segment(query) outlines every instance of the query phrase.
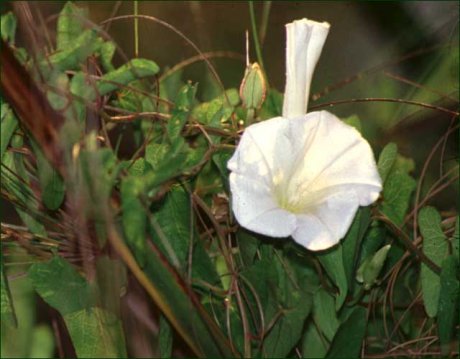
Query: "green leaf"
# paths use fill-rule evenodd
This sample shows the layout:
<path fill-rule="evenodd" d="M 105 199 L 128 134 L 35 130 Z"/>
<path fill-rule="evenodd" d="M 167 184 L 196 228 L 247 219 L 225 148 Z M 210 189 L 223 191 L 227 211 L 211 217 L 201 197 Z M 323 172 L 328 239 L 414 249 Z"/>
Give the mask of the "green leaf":
<path fill-rule="evenodd" d="M 86 120 L 86 112 L 87 104 L 94 100 L 96 97 L 96 93 L 94 87 L 88 81 L 87 75 L 83 72 L 77 72 L 72 78 L 70 82 L 70 91 L 74 96 L 72 103 L 72 108 L 70 108 L 68 112 L 66 117 L 74 119 L 77 123 L 82 124 L 82 131 L 85 124 Z"/>
<path fill-rule="evenodd" d="M 145 159 L 152 167 L 155 172 L 168 157 L 171 153 L 169 144 L 158 144 L 153 142 L 146 145 L 145 155 Z"/>
<path fill-rule="evenodd" d="M 346 118 L 342 119 L 343 122 L 353 127 L 361 133 L 362 131 L 362 126 L 360 118 L 356 115 L 353 115 Z"/>
<path fill-rule="evenodd" d="M 188 118 L 188 113 L 186 112 L 178 111 L 174 111 L 173 114 L 166 127 L 171 142 L 174 142 L 177 137 L 181 135 L 180 134 L 182 130 L 187 122 Z"/>
<path fill-rule="evenodd" d="M 357 272 L 356 278 L 358 282 L 363 283 L 364 289 L 368 290 L 373 286 L 377 279 L 384 264 L 391 246 L 388 244 L 377 251 L 374 255 L 370 256 L 362 263 Z"/>
<path fill-rule="evenodd" d="M 458 259 L 454 256 L 450 256 L 445 259 L 442 266 L 442 270 L 440 278 L 440 293 L 438 307 L 438 316 L 437 320 L 438 324 L 439 339 L 441 344 L 441 348 L 443 356 L 448 356 L 453 343 L 452 338 L 455 325 L 459 323 L 458 314 L 459 292 L 459 283 L 457 276 L 459 272 Z"/>
<path fill-rule="evenodd" d="M 216 271 L 220 277 L 221 283 L 222 286 L 225 291 L 229 291 L 231 286 L 231 272 L 229 269 L 229 267 L 225 258 L 221 253 L 217 254 L 214 260 L 215 267 Z"/>
<path fill-rule="evenodd" d="M 193 85 L 190 83 L 185 84 L 187 85 L 182 86 L 175 96 L 175 105 L 176 105 L 174 110 L 180 112 L 190 112 L 194 104 L 197 89 L 197 85 Z"/>
<path fill-rule="evenodd" d="M 418 217 L 418 222 L 421 233 L 423 237 L 423 245 L 422 249 L 425 255 L 437 265 L 441 266 L 444 259 L 448 253 L 448 243 L 441 227 L 441 216 L 435 208 L 431 207 L 425 207 L 420 210 Z M 435 317 L 437 312 L 440 288 L 440 277 L 435 273 L 426 265 L 422 263 L 421 270 L 421 276 L 422 292 L 425 309 L 429 317 Z"/>
<path fill-rule="evenodd" d="M 122 212 L 122 222 L 126 240 L 128 244 L 133 251 L 137 261 L 141 267 L 145 265 L 146 237 L 147 221 L 146 208 L 141 201 L 140 197 L 144 192 L 142 177 L 127 177 L 122 180 L 121 186 Z"/>
<path fill-rule="evenodd" d="M 259 240 L 249 232 L 242 227 L 238 229 L 237 234 L 238 248 L 242 258 L 243 263 L 247 266 L 249 266 L 253 264 L 257 250 L 259 246 Z"/>
<path fill-rule="evenodd" d="M 31 266 L 28 272 L 28 276 L 32 283 L 34 288 L 44 301 L 57 310 L 63 315 L 88 308 L 92 305 L 91 290 L 87 282 L 76 270 L 73 266 L 60 257 L 55 256 L 48 262 L 37 263 Z"/>
<path fill-rule="evenodd" d="M 336 300 L 336 310 L 341 308 L 346 298 L 348 290 L 348 280 L 346 275 L 344 266 L 343 257 L 342 245 L 340 244 L 331 249 L 317 255 L 317 257 L 330 278 L 337 287 L 339 291 Z"/>
<path fill-rule="evenodd" d="M 150 168 L 149 164 L 146 162 L 144 158 L 138 158 L 138 159 L 134 161 L 130 167 L 128 169 L 129 174 L 135 177 L 138 177 L 144 175 Z M 130 161 L 128 164 L 131 163 Z"/>
<path fill-rule="evenodd" d="M 391 171 L 387 178 L 383 191 L 383 196 L 382 211 L 394 224 L 398 226 L 402 225 L 405 216 L 409 207 L 410 200 L 412 193 L 415 189 L 416 183 L 414 179 L 406 173 L 398 169 L 396 169 Z"/>
<path fill-rule="evenodd" d="M 279 287 L 277 288 L 278 294 L 278 311 L 281 310 L 281 315 L 268 333 L 264 340 L 263 349 L 266 358 L 279 358 L 286 357 L 301 339 L 302 331 L 306 319 L 311 312 L 313 300 L 313 296 L 309 288 L 299 288 L 295 286 L 293 282 L 288 269 L 278 265 Z"/>
<path fill-rule="evenodd" d="M 335 302 L 334 298 L 323 289 L 319 289 L 315 294 L 313 304 L 313 318 L 318 327 L 327 339 L 330 341 L 334 338 L 336 332 L 340 324 L 337 317 L 336 313 Z"/>
<path fill-rule="evenodd" d="M 230 105 L 228 104 L 224 95 L 222 95 L 211 101 L 203 103 L 197 106 L 193 109 L 192 114 L 198 121 L 204 124 L 210 125 L 214 127 L 221 127 L 221 123 L 226 121 L 231 114 L 233 110 L 233 106 L 236 106 L 239 102 L 239 95 L 237 89 L 229 89 L 225 91 L 226 97 L 230 100 Z"/>
<path fill-rule="evenodd" d="M 34 288 L 44 301 L 57 310 L 63 317 L 75 348 L 78 357 L 126 357 L 123 333 L 120 320 L 110 312 L 94 306 L 95 302 L 94 293 L 88 282 L 70 264 L 60 257 L 56 256 L 47 262 L 37 263 L 30 267 L 28 274 Z"/>
<path fill-rule="evenodd" d="M 84 23 L 88 16 L 88 10 L 78 7 L 73 3 L 69 1 L 64 6 L 59 15 L 57 22 L 57 36 L 56 34 L 57 49 L 62 50 L 72 46 L 75 41 L 77 40 L 81 33 L 85 30 Z"/>
<path fill-rule="evenodd" d="M 57 72 L 50 72 L 48 80 L 48 84 L 50 88 L 46 93 L 48 101 L 54 110 L 58 111 L 63 111 L 68 106 L 69 100 L 67 95 L 69 88 L 69 80 L 67 76 L 63 73 Z"/>
<path fill-rule="evenodd" d="M 34 327 L 36 320 L 36 299 L 35 294 L 28 278 L 24 276 L 19 276 L 9 283 L 11 294 L 14 299 L 14 306 L 18 324 L 16 328 L 2 318 L 1 325 L 1 344 L 0 346 L 2 358 L 29 358 L 30 346 L 32 340 Z M 9 266 L 8 271 L 9 274 L 15 275 L 24 273 L 24 267 L 16 265 L 14 266 Z"/>
<path fill-rule="evenodd" d="M 183 70 L 179 69 L 166 77 L 164 77 L 160 83 L 160 97 L 167 99 L 174 102 L 175 97 L 181 88 L 185 85 L 182 79 Z M 169 68 L 165 68 L 165 72 L 168 72 Z"/>
<path fill-rule="evenodd" d="M 343 264 L 347 279 L 349 288 L 351 288 L 353 283 L 355 266 L 358 258 L 361 243 L 370 223 L 370 211 L 369 207 L 365 207 L 359 209 L 345 238 L 342 242 L 342 246 Z"/>
<path fill-rule="evenodd" d="M 366 234 L 362 242 L 361 249 L 359 255 L 359 259 L 357 262 L 357 264 L 361 265 L 363 261 L 370 257 L 381 247 L 384 242 L 386 234 L 386 230 L 379 223 L 374 221 L 371 226 L 369 230 Z"/>
<path fill-rule="evenodd" d="M 197 86 L 195 86 L 188 84 L 181 88 L 177 95 L 176 102 L 176 106 L 172 113 L 172 117 L 168 122 L 166 127 L 168 135 L 172 143 L 173 143 L 180 134 L 189 117 L 189 113 L 193 104 L 195 97 Z"/>
<path fill-rule="evenodd" d="M 324 358 L 327 352 L 329 345 L 328 347 L 327 341 L 323 338 L 321 336 L 313 322 L 308 322 L 307 328 L 304 334 L 302 341 L 302 358 Z"/>
<path fill-rule="evenodd" d="M 1 322 L 6 322 L 15 326 L 17 326 L 17 320 L 15 311 L 11 295 L 7 278 L 5 272 L 3 262 L 3 256 L 1 256 L 1 278 L 0 276 L 1 281 L 0 286 L 0 314 Z"/>
<path fill-rule="evenodd" d="M 16 153 L 11 153 L 7 151 L 3 156 L 1 169 L 2 187 L 20 204 L 15 209 L 23 222 L 32 233 L 44 236 L 46 236 L 46 230 L 42 223 L 36 218 L 39 212 L 38 209 L 38 204 L 32 191 L 29 185 L 29 175 L 25 169 L 23 155 Z M 14 143 L 12 147 L 16 147 Z"/>
<path fill-rule="evenodd" d="M 115 358 L 126 357 L 125 342 L 121 322 L 115 315 L 110 312 L 98 307 L 92 307 L 88 309 L 83 309 L 64 315 L 64 320 L 76 352 L 78 358 Z"/>
<path fill-rule="evenodd" d="M 233 151 L 225 148 L 218 151 L 211 157 L 213 161 L 217 167 L 223 179 L 227 182 L 228 182 L 229 171 L 227 167 L 227 163 L 233 154 Z"/>
<path fill-rule="evenodd" d="M 74 40 L 67 44 L 65 48 L 51 55 L 48 59 L 42 60 L 40 64 L 42 69 L 45 73 L 49 73 L 51 69 L 59 71 L 76 70 L 80 70 L 81 63 L 84 63 L 88 56 L 97 52 L 102 45 L 103 40 L 97 36 L 96 30 L 85 30 Z"/>
<path fill-rule="evenodd" d="M 58 172 L 51 165 L 39 147 L 35 142 L 31 141 L 32 146 L 37 162 L 37 170 L 42 193 L 41 193 L 43 204 L 50 210 L 57 210 L 62 203 L 65 195 L 65 186 L 62 178 Z"/>
<path fill-rule="evenodd" d="M 14 44 L 17 24 L 16 18 L 12 12 L 9 12 L 1 16 L 1 36 L 3 40 L 12 44 Z"/>
<path fill-rule="evenodd" d="M 53 358 L 54 351 L 55 347 L 54 339 L 54 335 L 52 331 L 49 326 L 41 324 L 35 327 L 32 334 L 32 340 L 30 346 L 30 351 L 29 358 Z"/>
<path fill-rule="evenodd" d="M 335 336 L 326 358 L 359 358 L 363 339 L 365 334 L 367 318 L 366 317 L 366 310 L 360 307 L 356 307 L 347 319 L 342 323 Z"/>
<path fill-rule="evenodd" d="M 101 77 L 97 84 L 98 91 L 100 95 L 105 95 L 119 88 L 129 84 L 131 82 L 138 79 L 154 75 L 158 73 L 159 69 L 158 65 L 154 62 L 150 60 L 137 58 L 131 60 L 117 69 L 106 74 Z"/>
<path fill-rule="evenodd" d="M 114 55 L 116 49 L 116 45 L 111 41 L 107 41 L 102 44 L 102 45 L 100 49 L 100 56 L 101 64 L 104 69 L 106 72 L 110 72 L 115 70 L 114 66 L 112 64 L 112 59 Z"/>
<path fill-rule="evenodd" d="M 459 221 L 459 217 L 457 216 L 455 224 L 455 228 L 454 233 L 451 239 L 453 253 L 459 260 L 460 252 L 460 240 Z"/>
<path fill-rule="evenodd" d="M 216 287 L 220 285 L 220 279 L 209 253 L 205 248 L 203 244 L 200 240 L 196 240 L 194 246 L 193 250 L 192 263 L 192 277 L 195 282 L 197 287 L 199 287 L 201 280 Z M 209 289 L 209 287 L 205 287 L 206 293 Z"/>
<path fill-rule="evenodd" d="M 7 103 L 1 103 L 1 122 L 0 131 L 1 135 L 0 144 L 0 159 L 3 159 L 3 156 L 18 125 L 18 122 L 13 112 Z"/>
<path fill-rule="evenodd" d="M 407 158 L 398 154 L 394 165 L 394 169 L 397 169 L 405 173 L 411 173 L 414 171 L 415 167 L 415 163 L 413 159 L 409 158 Z"/>
<path fill-rule="evenodd" d="M 282 112 L 283 100 L 283 95 L 278 91 L 274 89 L 269 89 L 265 100 L 259 113 L 259 116 L 263 119 L 267 119 L 279 116 L 281 116 Z"/>
<path fill-rule="evenodd" d="M 84 182 L 80 191 L 80 196 L 86 196 L 88 216 L 97 221 L 106 221 L 106 207 L 116 181 L 119 172 L 123 167 L 123 163 L 118 163 L 116 157 L 110 148 L 98 146 L 95 130 L 86 136 L 84 149 L 80 150 L 79 157 L 81 177 Z"/>
<path fill-rule="evenodd" d="M 193 233 L 191 218 L 191 206 L 190 195 L 186 192 L 184 188 L 178 186 L 174 186 L 165 197 L 164 201 L 159 209 L 153 212 L 153 216 L 161 229 L 161 234 L 156 232 L 155 230 L 151 231 L 153 235 L 153 239 L 157 244 L 169 258 L 172 263 L 178 263 L 183 269 L 185 266 L 188 252 Z M 173 255 L 173 258 L 167 255 Z M 198 238 L 195 235 L 195 240 Z"/>
<path fill-rule="evenodd" d="M 196 297 L 192 299 L 190 296 L 195 296 L 188 286 L 183 280 L 180 275 L 169 263 L 162 253 L 153 245 L 152 250 L 146 252 L 147 259 L 144 271 L 150 279 L 152 286 L 157 294 L 156 302 L 170 322 L 181 335 L 189 344 L 194 343 L 197 352 L 206 357 L 235 357 L 235 353 L 231 350 L 227 340 L 220 329 L 207 313 Z"/>
<path fill-rule="evenodd" d="M 244 269 L 241 274 L 246 279 L 242 282 L 247 285 L 250 283 L 257 295 L 263 309 L 265 321 L 266 325 L 272 321 L 278 309 L 277 306 L 277 296 L 276 289 L 280 286 L 279 281 L 280 281 L 279 276 L 280 271 L 276 270 L 279 265 L 278 261 L 273 262 L 272 260 L 263 257 L 261 260 L 257 261 L 252 265 Z M 251 307 L 257 308 L 257 303 L 252 292 L 248 291 L 249 295 L 249 300 L 251 303 Z"/>
<path fill-rule="evenodd" d="M 394 143 L 388 143 L 384 148 L 380 154 L 378 161 L 378 170 L 383 183 L 385 183 L 388 176 L 396 160 L 397 156 L 397 145 Z"/>
<path fill-rule="evenodd" d="M 164 316 L 160 315 L 159 325 L 158 342 L 158 347 L 160 358 L 171 358 L 172 352 L 173 334 L 171 326 Z"/>
<path fill-rule="evenodd" d="M 150 171 L 143 176 L 143 181 L 147 193 L 151 191 L 157 190 L 160 185 L 169 180 L 177 176 L 185 171 L 184 166 L 187 160 L 189 148 L 182 137 L 178 137 L 173 147 L 166 144 L 158 144 L 152 143 L 147 145 L 145 159 L 152 167 L 152 171 Z"/>

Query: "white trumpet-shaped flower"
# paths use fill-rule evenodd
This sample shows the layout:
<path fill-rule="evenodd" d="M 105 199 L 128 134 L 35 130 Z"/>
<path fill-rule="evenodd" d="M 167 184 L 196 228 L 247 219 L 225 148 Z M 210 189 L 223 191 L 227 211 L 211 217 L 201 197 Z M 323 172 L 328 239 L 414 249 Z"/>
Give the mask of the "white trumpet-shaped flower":
<path fill-rule="evenodd" d="M 231 171 L 230 178 L 233 211 L 239 223 L 249 230 L 273 237 L 285 237 L 292 236 L 295 241 L 310 250 L 323 250 L 335 245 L 347 232 L 359 206 L 369 205 L 377 199 L 382 188 L 373 154 L 368 143 L 359 132 L 327 111 L 313 112 L 306 115 L 311 78 L 329 30 L 329 24 L 315 22 L 304 19 L 287 24 L 287 58 L 286 85 L 282 117 L 273 118 L 247 127 L 233 156 L 227 164 Z"/>

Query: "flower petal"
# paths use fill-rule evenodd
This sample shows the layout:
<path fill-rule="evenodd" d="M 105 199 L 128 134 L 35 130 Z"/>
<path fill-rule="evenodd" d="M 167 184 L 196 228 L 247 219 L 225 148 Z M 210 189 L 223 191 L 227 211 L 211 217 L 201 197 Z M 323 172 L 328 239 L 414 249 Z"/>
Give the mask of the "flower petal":
<path fill-rule="evenodd" d="M 359 206 L 358 199 L 354 192 L 336 192 L 332 191 L 324 197 L 321 201 L 311 208 L 309 212 L 297 216 L 297 227 L 292 236 L 296 242 L 308 249 L 316 251 L 329 248 L 336 244 L 344 237 L 348 230 Z"/>
<path fill-rule="evenodd" d="M 278 204 L 274 201 L 270 188 L 256 181 L 245 175 L 241 175 L 236 173 L 230 173 L 230 184 L 232 195 L 232 208 L 236 218 L 243 227 L 255 232 L 273 237 L 286 237 L 290 235 L 295 228 L 296 222 L 296 217 L 291 213 L 279 208 Z"/>
<path fill-rule="evenodd" d="M 286 55 L 286 83 L 283 107 L 283 117 L 288 118 L 292 118 L 306 114 L 307 109 L 311 81 L 315 67 L 319 58 L 325 41 L 328 34 L 330 25 L 325 22 L 321 23 L 312 21 L 305 19 L 292 22 L 286 25 L 287 42 Z"/>
<path fill-rule="evenodd" d="M 289 197 L 298 197 L 305 198 L 314 197 L 314 193 L 329 189 L 336 191 L 353 191 L 358 198 L 360 206 L 369 205 L 377 199 L 382 188 L 381 181 L 377 168 L 372 150 L 368 143 L 355 128 L 344 123 L 334 115 L 326 111 L 313 112 L 299 118 L 290 120 L 292 131 L 296 133 L 309 132 L 302 138 L 305 142 L 302 147 L 298 145 L 294 146 L 303 150 L 296 152 L 296 158 L 294 162 L 294 169 L 290 176 L 289 185 L 287 189 Z"/>
<path fill-rule="evenodd" d="M 292 144 L 288 132 L 288 120 L 278 117 L 249 126 L 244 132 L 233 156 L 228 162 L 227 167 L 235 173 L 248 177 L 273 189 L 273 184 L 283 180 L 285 173 L 285 168 L 286 164 L 292 162 Z"/>

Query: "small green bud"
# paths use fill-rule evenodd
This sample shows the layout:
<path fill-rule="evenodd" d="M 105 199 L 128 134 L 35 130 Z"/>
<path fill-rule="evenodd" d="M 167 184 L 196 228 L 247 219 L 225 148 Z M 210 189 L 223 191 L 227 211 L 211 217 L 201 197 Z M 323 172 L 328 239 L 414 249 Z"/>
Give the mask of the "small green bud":
<path fill-rule="evenodd" d="M 257 63 L 252 64 L 247 66 L 244 77 L 241 84 L 240 89 L 240 97 L 242 101 L 244 107 L 248 109 L 259 109 L 262 105 L 265 99 L 267 89 L 265 79 L 261 69 Z"/>
<path fill-rule="evenodd" d="M 373 255 L 366 258 L 360 266 L 357 272 L 356 278 L 358 282 L 363 283 L 364 289 L 369 290 L 376 281 L 387 257 L 387 255 L 392 245 L 386 245 L 380 249 Z"/>

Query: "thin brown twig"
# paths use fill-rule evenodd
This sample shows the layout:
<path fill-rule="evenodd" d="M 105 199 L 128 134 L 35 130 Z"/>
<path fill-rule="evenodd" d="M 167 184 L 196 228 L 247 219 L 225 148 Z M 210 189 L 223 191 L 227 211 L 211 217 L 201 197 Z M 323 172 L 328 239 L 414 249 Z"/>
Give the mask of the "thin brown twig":
<path fill-rule="evenodd" d="M 447 143 L 449 136 L 447 135 L 448 131 L 447 131 L 442 144 L 441 153 L 439 162 L 440 170 L 440 176 L 441 178 L 443 174 L 444 164 L 444 158 L 447 145 Z M 448 130 L 453 127 L 454 127 L 455 123 L 455 118 L 452 118 Z"/>
<path fill-rule="evenodd" d="M 340 100 L 316 105 L 311 107 L 310 110 L 315 110 L 327 107 L 332 107 L 338 105 L 351 103 L 372 102 L 384 102 L 399 103 L 417 106 L 449 114 L 455 116 L 459 116 L 459 112 L 454 111 L 438 106 L 433 105 L 426 103 L 415 101 L 401 99 L 391 98 L 360 98 L 356 99 Z"/>
<path fill-rule="evenodd" d="M 414 58 L 447 46 L 444 44 L 437 44 L 437 45 L 427 48 L 417 50 L 404 55 L 398 59 L 388 61 L 368 69 L 362 71 L 358 73 L 348 77 L 338 82 L 331 85 L 327 86 L 320 92 L 316 93 L 312 95 L 312 101 L 315 101 L 324 96 L 353 82 L 360 79 L 364 78 L 368 75 L 376 73 L 384 68 L 398 64 L 413 58 Z"/>
<path fill-rule="evenodd" d="M 403 77 L 399 75 L 397 75 L 388 71 L 384 71 L 383 74 L 388 77 L 393 79 L 410 85 L 420 89 L 425 90 L 432 93 L 437 95 L 444 99 L 447 99 L 458 103 L 458 99 L 455 99 L 441 92 L 418 83 Z"/>
<path fill-rule="evenodd" d="M 455 125 L 457 126 L 450 127 L 447 131 L 438 141 L 433 147 L 430 152 L 424 164 L 419 180 L 417 192 L 420 194 L 422 182 L 427 171 L 429 163 L 434 155 L 437 149 L 443 142 L 444 138 L 448 136 L 459 128 L 460 128 L 459 124 Z M 416 214 L 421 206 L 419 202 L 418 204 L 419 198 L 418 201 L 416 195 L 416 201 L 414 205 L 414 209 L 407 215 L 402 225 L 403 228 L 412 217 L 417 215 Z M 415 227 L 417 221 L 415 220 L 413 224 Z"/>
<path fill-rule="evenodd" d="M 171 117 L 171 115 L 162 113 L 160 112 L 137 112 L 139 113 L 135 113 L 127 115 L 112 116 L 108 116 L 108 120 L 115 122 L 129 122 L 134 120 L 138 118 L 151 118 L 151 117 L 164 119 L 165 120 L 169 120 Z"/>
<path fill-rule="evenodd" d="M 423 166 L 419 179 L 417 187 L 414 206 L 413 217 L 413 236 L 414 242 L 417 237 L 418 233 L 417 227 L 418 217 L 419 204 L 422 186 L 423 181 L 431 161 L 438 148 L 443 142 L 444 137 L 449 135 L 455 127 L 448 130 L 436 143 L 431 150 Z"/>

